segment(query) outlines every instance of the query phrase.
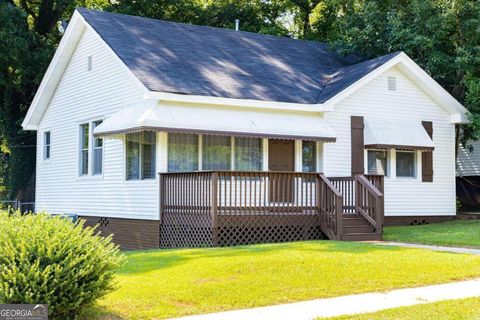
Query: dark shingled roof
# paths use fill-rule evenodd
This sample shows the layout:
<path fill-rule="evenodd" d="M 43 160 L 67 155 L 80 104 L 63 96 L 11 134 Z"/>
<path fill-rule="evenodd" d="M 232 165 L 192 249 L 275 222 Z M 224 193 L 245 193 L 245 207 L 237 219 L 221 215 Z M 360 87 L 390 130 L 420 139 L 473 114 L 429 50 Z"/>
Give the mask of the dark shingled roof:
<path fill-rule="evenodd" d="M 329 50 L 328 45 L 323 43 L 217 28 L 184 24 L 78 8 L 79 12 L 143 84 L 152 91 L 242 99 L 311 104 L 324 102 L 398 54 L 394 53 L 374 59 L 355 64 L 350 61 Z"/>

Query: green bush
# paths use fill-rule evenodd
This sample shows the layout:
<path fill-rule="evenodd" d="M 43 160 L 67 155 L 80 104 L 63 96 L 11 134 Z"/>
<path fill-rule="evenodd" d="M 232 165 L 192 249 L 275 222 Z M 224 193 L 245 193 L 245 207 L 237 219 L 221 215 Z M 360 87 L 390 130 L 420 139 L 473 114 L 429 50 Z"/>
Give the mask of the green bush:
<path fill-rule="evenodd" d="M 118 247 L 113 244 L 110 237 L 105 238 L 98 235 L 93 228 L 84 227 L 82 221 L 76 224 L 67 219 L 44 214 L 30 215 L 12 214 L 2 211 L 0 215 L 0 303 L 48 303 L 50 317 L 54 319 L 74 319 L 84 307 L 90 305 L 97 299 L 114 289 L 114 272 L 119 266 L 123 258 L 119 251 Z"/>

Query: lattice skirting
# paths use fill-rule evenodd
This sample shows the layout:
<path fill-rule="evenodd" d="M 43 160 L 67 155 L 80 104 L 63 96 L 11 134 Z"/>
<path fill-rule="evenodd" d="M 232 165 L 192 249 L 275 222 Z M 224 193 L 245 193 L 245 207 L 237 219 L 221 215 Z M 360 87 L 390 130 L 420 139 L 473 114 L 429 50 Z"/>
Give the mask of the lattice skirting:
<path fill-rule="evenodd" d="M 160 248 L 167 248 L 223 246 L 229 246 L 259 243 L 268 243 L 323 239 L 324 236 L 320 229 L 320 220 L 318 215 L 314 213 L 273 214 L 247 215 L 218 215 L 218 230 L 213 230 L 211 216 L 206 214 L 200 215 L 174 213 L 176 214 L 165 214 L 160 233 Z"/>
<path fill-rule="evenodd" d="M 197 213 L 165 212 L 163 216 L 163 220 L 160 227 L 160 248 L 171 248 L 194 247 L 208 247 L 213 246 L 213 232 L 211 215 L 209 212 L 205 213 Z"/>

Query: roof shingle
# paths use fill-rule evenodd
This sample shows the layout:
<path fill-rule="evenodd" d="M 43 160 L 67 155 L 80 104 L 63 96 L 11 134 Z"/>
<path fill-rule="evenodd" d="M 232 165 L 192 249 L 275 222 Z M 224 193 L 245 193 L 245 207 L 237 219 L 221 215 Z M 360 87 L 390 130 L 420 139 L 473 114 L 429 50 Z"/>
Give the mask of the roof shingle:
<path fill-rule="evenodd" d="M 355 64 L 332 51 L 323 43 L 224 29 L 170 22 L 139 17 L 78 8 L 79 12 L 141 82 L 152 91 L 242 99 L 310 104 L 323 103 L 376 68 L 380 66 L 399 53 L 395 53 Z"/>

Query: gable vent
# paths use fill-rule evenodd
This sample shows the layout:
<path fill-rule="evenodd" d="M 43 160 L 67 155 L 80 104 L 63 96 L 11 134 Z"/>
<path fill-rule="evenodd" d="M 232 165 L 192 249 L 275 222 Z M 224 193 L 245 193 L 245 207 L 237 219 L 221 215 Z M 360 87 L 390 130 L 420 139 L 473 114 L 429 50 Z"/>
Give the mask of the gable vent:
<path fill-rule="evenodd" d="M 87 71 L 91 71 L 93 67 L 93 56 L 91 55 L 87 57 Z"/>
<path fill-rule="evenodd" d="M 387 77 L 388 85 L 388 90 L 391 91 L 396 91 L 397 89 L 397 84 L 396 77 L 394 76 L 389 76 Z"/>

